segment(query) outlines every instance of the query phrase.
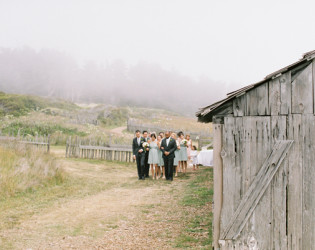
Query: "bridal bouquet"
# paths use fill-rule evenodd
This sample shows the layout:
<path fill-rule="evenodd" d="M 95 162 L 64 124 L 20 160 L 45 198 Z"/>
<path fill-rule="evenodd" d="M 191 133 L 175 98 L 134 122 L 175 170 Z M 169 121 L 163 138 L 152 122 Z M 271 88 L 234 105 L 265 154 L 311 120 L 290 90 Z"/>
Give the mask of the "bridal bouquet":
<path fill-rule="evenodd" d="M 184 144 L 187 148 L 187 144 L 189 142 L 185 139 L 184 138 L 181 142 L 181 144 Z"/>
<path fill-rule="evenodd" d="M 148 142 L 144 142 L 142 145 L 145 151 L 147 148 L 149 148 L 149 143 Z"/>

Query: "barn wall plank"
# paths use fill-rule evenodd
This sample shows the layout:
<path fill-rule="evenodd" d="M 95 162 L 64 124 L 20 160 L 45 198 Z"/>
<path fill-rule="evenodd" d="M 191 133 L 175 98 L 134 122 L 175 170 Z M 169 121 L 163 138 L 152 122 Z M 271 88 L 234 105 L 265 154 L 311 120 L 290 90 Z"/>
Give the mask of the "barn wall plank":
<path fill-rule="evenodd" d="M 245 120 L 241 117 L 236 117 L 235 120 L 235 133 L 236 153 L 235 165 L 237 170 L 238 170 L 239 176 L 238 176 L 240 183 L 240 191 L 239 198 L 242 199 L 243 195 L 244 195 L 248 188 L 249 184 L 246 185 L 246 173 L 245 160 L 245 156 L 244 151 L 245 153 L 245 132 L 243 120 Z"/>
<path fill-rule="evenodd" d="M 302 114 L 300 113 L 309 114 L 313 114 L 313 95 L 312 68 L 312 64 L 311 64 L 305 68 L 300 74 L 292 83 L 292 113 L 297 114 Z"/>
<path fill-rule="evenodd" d="M 244 93 L 244 95 L 237 97 L 233 100 L 233 111 L 234 117 L 241 117 L 245 115 L 246 113 L 246 96 Z"/>
<path fill-rule="evenodd" d="M 268 186 L 263 196 L 257 206 L 250 220 L 252 228 L 252 232 L 254 232 L 257 242 L 259 249 L 268 249 L 270 245 L 271 237 L 270 238 L 271 220 L 271 188 L 272 187 Z M 263 164 L 266 159 L 270 154 L 272 149 L 271 142 L 271 131 L 270 116 L 264 117 L 258 117 L 252 120 L 252 126 L 255 127 L 256 125 L 256 140 L 254 139 L 250 144 L 256 144 L 256 151 L 251 161 L 252 163 L 251 170 L 251 183 L 255 179 Z"/>
<path fill-rule="evenodd" d="M 213 243 L 214 249 L 219 249 L 220 229 L 220 222 L 222 206 L 223 192 L 223 164 L 221 155 L 223 135 L 223 125 L 219 124 L 214 124 L 214 131 L 213 142 L 214 150 L 213 154 L 214 162 L 214 194 L 213 198 L 214 202 L 213 215 Z"/>
<path fill-rule="evenodd" d="M 315 153 L 315 120 L 314 115 L 303 115 L 303 123 L 305 127 L 304 152 L 303 150 L 303 172 L 302 170 L 303 178 L 303 202 L 302 206 L 303 210 L 303 216 L 302 223 L 303 227 L 302 244 L 302 249 L 308 249 L 312 250 L 315 249 L 315 186 L 314 176 L 315 170 Z"/>
<path fill-rule="evenodd" d="M 280 114 L 282 115 L 286 115 L 291 113 L 291 73 L 290 71 L 285 73 L 279 77 L 280 86 L 281 98 Z"/>
<path fill-rule="evenodd" d="M 315 62 L 313 59 L 312 64 L 312 77 L 313 93 L 313 106 L 314 104 L 313 108 L 314 113 L 315 115 Z"/>
<path fill-rule="evenodd" d="M 276 173 L 271 183 L 271 214 L 272 218 L 271 231 L 271 244 L 270 249 L 278 250 L 283 249 L 283 250 L 287 249 L 286 223 L 286 201 L 287 193 L 286 195 L 287 185 L 287 175 L 288 161 L 286 157 Z M 271 116 L 272 142 L 273 146 L 277 141 L 282 140 L 286 140 L 287 128 L 287 116 Z"/>
<path fill-rule="evenodd" d="M 280 114 L 281 104 L 281 94 L 280 77 L 277 77 L 269 82 L 269 104 L 270 114 L 273 115 L 278 115 Z"/>
<path fill-rule="evenodd" d="M 235 172 L 235 168 L 234 164 L 235 160 L 234 145 L 234 118 L 232 117 L 224 117 L 223 140 L 223 147 L 221 153 L 222 158 L 223 162 L 223 203 L 221 213 L 221 218 L 220 235 L 222 234 L 223 230 L 229 222 L 229 218 L 233 213 L 235 208 L 234 205 L 234 192 L 235 178 L 234 180 Z"/>
<path fill-rule="evenodd" d="M 302 181 L 303 155 L 302 153 L 304 149 L 303 144 L 304 135 L 304 131 L 302 121 L 302 115 L 298 114 L 289 115 L 288 124 L 288 139 L 295 141 L 290 152 L 289 157 L 288 163 L 289 173 L 287 189 L 288 194 L 287 195 L 288 212 L 287 216 L 288 220 L 287 224 L 288 236 L 288 250 L 302 249 L 302 185 Z"/>
<path fill-rule="evenodd" d="M 246 115 L 249 116 L 263 116 L 268 115 L 270 114 L 269 109 L 269 101 L 268 92 L 269 86 L 268 82 L 265 83 L 253 89 L 246 93 Z"/>

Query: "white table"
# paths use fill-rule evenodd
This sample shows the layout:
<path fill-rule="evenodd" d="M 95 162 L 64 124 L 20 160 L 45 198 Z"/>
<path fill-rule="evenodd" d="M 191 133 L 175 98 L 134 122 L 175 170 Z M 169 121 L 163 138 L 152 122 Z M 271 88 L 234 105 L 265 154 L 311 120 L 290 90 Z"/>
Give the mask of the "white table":
<path fill-rule="evenodd" d="M 213 166 L 213 150 L 203 150 L 201 151 L 200 151 L 197 157 L 198 163 L 199 164 L 203 165 L 204 166 Z"/>

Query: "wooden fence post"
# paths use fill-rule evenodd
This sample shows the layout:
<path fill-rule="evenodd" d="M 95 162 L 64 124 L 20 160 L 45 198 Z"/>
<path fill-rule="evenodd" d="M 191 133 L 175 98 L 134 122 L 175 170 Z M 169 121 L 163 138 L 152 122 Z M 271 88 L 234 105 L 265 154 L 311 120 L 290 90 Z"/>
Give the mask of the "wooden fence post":
<path fill-rule="evenodd" d="M 47 153 L 51 152 L 50 151 L 50 135 L 48 135 L 47 140 Z"/>

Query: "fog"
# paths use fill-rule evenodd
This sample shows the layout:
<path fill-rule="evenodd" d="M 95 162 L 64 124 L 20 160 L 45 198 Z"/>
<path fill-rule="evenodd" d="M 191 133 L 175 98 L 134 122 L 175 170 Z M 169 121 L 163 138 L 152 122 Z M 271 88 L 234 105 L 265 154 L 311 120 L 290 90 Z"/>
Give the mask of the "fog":
<path fill-rule="evenodd" d="M 177 72 L 163 69 L 160 65 L 152 63 L 140 62 L 133 66 L 128 66 L 121 60 L 114 61 L 105 65 L 100 65 L 91 61 L 80 67 L 72 57 L 56 50 L 42 50 L 38 52 L 31 48 L 15 49 L 6 49 L 2 48 L 0 51 L 0 89 L 5 92 L 10 93 L 21 93 L 61 98 L 75 102 L 94 103 L 105 103 L 117 105 L 132 105 L 167 109 L 189 115 L 193 115 L 197 108 L 209 104 L 210 101 L 222 98 L 227 90 L 225 84 L 212 81 L 205 77 L 201 77 L 197 80 L 192 79 Z"/>
<path fill-rule="evenodd" d="M 315 36 L 312 25 L 315 20 L 313 13 L 315 5 L 314 1 L 274 1 L 268 0 L 261 2 L 246 0 L 235 1 L 183 0 L 161 1 L 145 0 L 69 0 L 65 1 L 57 0 L 0 0 L 0 90 L 12 93 L 26 93 L 65 98 L 77 102 L 102 102 L 115 104 L 148 106 L 165 108 L 191 115 L 200 107 L 224 97 L 225 93 L 261 80 L 264 76 L 299 59 L 302 53 L 315 49 Z"/>

